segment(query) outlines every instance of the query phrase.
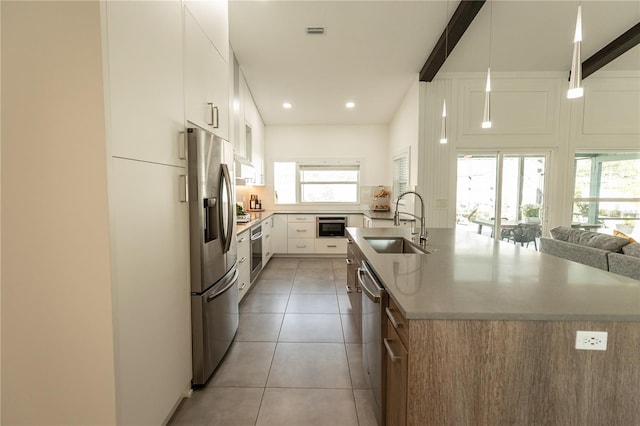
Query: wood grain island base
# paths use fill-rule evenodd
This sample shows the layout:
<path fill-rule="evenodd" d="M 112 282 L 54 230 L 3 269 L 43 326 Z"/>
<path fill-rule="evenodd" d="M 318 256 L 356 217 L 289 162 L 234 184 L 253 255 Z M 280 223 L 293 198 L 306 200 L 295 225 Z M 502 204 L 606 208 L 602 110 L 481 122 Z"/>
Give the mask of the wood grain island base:
<path fill-rule="evenodd" d="M 532 321 L 419 321 L 409 321 L 407 425 L 423 426 L 464 425 L 613 425 L 627 426 L 640 425 L 640 322 Z M 608 331 L 607 351 L 575 350 L 575 335 L 578 330 Z M 387 424 L 396 423 L 390 418 Z"/>
<path fill-rule="evenodd" d="M 429 254 L 379 253 L 367 242 L 367 238 L 412 237 L 401 229 L 346 228 L 350 238 L 388 293 L 389 308 L 382 323 L 384 403 L 386 426 L 404 425 L 417 426 L 531 426 L 640 426 L 640 281 L 470 233 L 446 229 L 429 229 Z M 580 350 L 575 348 L 577 331 L 607 331 L 607 350 Z"/>

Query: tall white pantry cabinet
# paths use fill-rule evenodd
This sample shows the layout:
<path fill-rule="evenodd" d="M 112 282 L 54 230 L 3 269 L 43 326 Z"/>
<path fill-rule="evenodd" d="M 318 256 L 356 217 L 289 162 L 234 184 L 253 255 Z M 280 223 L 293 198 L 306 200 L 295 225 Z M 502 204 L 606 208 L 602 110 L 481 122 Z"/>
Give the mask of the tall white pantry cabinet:
<path fill-rule="evenodd" d="M 189 120 L 227 139 L 229 114 L 227 1 L 198 2 L 166 1 L 160 2 L 104 2 L 102 7 L 107 133 L 107 145 L 109 153 L 109 196 L 111 225 L 115 366 L 117 419 L 119 424 L 162 424 L 191 384 L 191 358 L 188 207 L 186 200 L 185 126 Z"/>

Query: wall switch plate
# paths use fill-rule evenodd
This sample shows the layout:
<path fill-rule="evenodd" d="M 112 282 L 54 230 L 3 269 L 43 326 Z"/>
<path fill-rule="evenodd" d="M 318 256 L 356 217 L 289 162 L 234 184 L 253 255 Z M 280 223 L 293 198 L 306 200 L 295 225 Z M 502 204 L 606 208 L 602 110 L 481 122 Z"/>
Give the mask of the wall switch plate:
<path fill-rule="evenodd" d="M 605 351 L 607 346 L 607 337 L 608 333 L 600 331 L 577 331 L 576 336 L 576 341 L 575 348 L 582 350 L 596 350 Z"/>

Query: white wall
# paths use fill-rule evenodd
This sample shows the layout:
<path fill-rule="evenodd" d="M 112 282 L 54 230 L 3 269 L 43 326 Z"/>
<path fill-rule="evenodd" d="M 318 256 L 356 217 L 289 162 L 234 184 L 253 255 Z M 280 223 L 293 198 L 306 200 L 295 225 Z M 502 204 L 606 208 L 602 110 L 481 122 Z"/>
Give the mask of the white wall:
<path fill-rule="evenodd" d="M 2 2 L 2 207 L 2 424 L 115 424 L 114 355 L 111 296 L 109 230 L 99 2 Z"/>
<path fill-rule="evenodd" d="M 389 126 L 388 169 L 388 181 L 392 186 L 393 182 L 393 158 L 402 153 L 408 151 L 410 156 L 409 171 L 409 188 L 416 187 L 418 183 L 420 153 L 419 152 L 419 121 L 420 116 L 419 111 L 419 101 L 420 87 L 417 73 L 415 81 L 411 83 Z M 412 212 L 415 208 L 415 198 L 411 196 L 404 197 L 404 206 L 398 210 Z M 394 199 L 391 199 L 392 210 L 395 210 Z M 394 197 L 400 194 L 393 194 Z"/>
<path fill-rule="evenodd" d="M 388 150 L 389 160 L 389 173 L 387 181 L 392 183 L 392 161 L 393 157 L 409 149 L 410 151 L 410 186 L 415 186 L 418 182 L 419 139 L 419 100 L 420 88 L 418 78 L 416 74 L 416 79 L 409 87 L 389 126 L 389 146 Z"/>
<path fill-rule="evenodd" d="M 389 175 L 390 160 L 389 155 L 389 128 L 385 125 L 311 125 L 307 126 L 265 126 L 265 163 L 267 175 L 267 186 L 266 195 L 271 195 L 272 191 L 267 190 L 273 186 L 273 161 L 293 160 L 300 161 L 322 159 L 357 159 L 361 161 L 361 185 L 367 187 L 374 187 L 378 185 L 390 186 Z M 371 203 L 367 197 L 369 192 L 361 193 L 361 204 Z"/>
<path fill-rule="evenodd" d="M 640 74 L 636 72 L 597 72 L 584 81 L 585 95 L 582 100 L 566 100 L 566 73 L 492 73 L 492 129 L 481 129 L 486 74 L 446 74 L 430 83 L 420 83 L 420 127 L 421 167 L 424 171 L 419 179 L 428 199 L 427 225 L 437 227 L 453 227 L 455 223 L 456 173 L 456 155 L 462 151 L 494 151 L 507 149 L 529 151 L 550 151 L 550 160 L 546 182 L 546 200 L 545 229 L 560 225 L 569 225 L 571 221 L 573 186 L 573 160 L 575 152 L 582 148 L 592 150 L 640 150 Z M 439 145 L 442 97 L 447 94 L 449 144 Z"/>

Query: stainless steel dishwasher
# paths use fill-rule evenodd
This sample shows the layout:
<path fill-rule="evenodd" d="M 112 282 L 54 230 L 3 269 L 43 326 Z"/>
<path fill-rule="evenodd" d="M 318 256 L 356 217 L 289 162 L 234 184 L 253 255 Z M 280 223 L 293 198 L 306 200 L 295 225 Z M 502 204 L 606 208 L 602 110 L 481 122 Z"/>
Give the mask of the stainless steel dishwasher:
<path fill-rule="evenodd" d="M 374 394 L 376 406 L 376 416 L 379 425 L 384 425 L 384 414 L 383 365 L 382 349 L 383 315 L 387 304 L 386 291 L 372 272 L 366 261 L 362 261 L 361 266 L 358 270 L 358 278 L 363 294 L 367 297 L 362 297 L 362 358 L 364 371 L 368 378 L 369 385 Z"/>

